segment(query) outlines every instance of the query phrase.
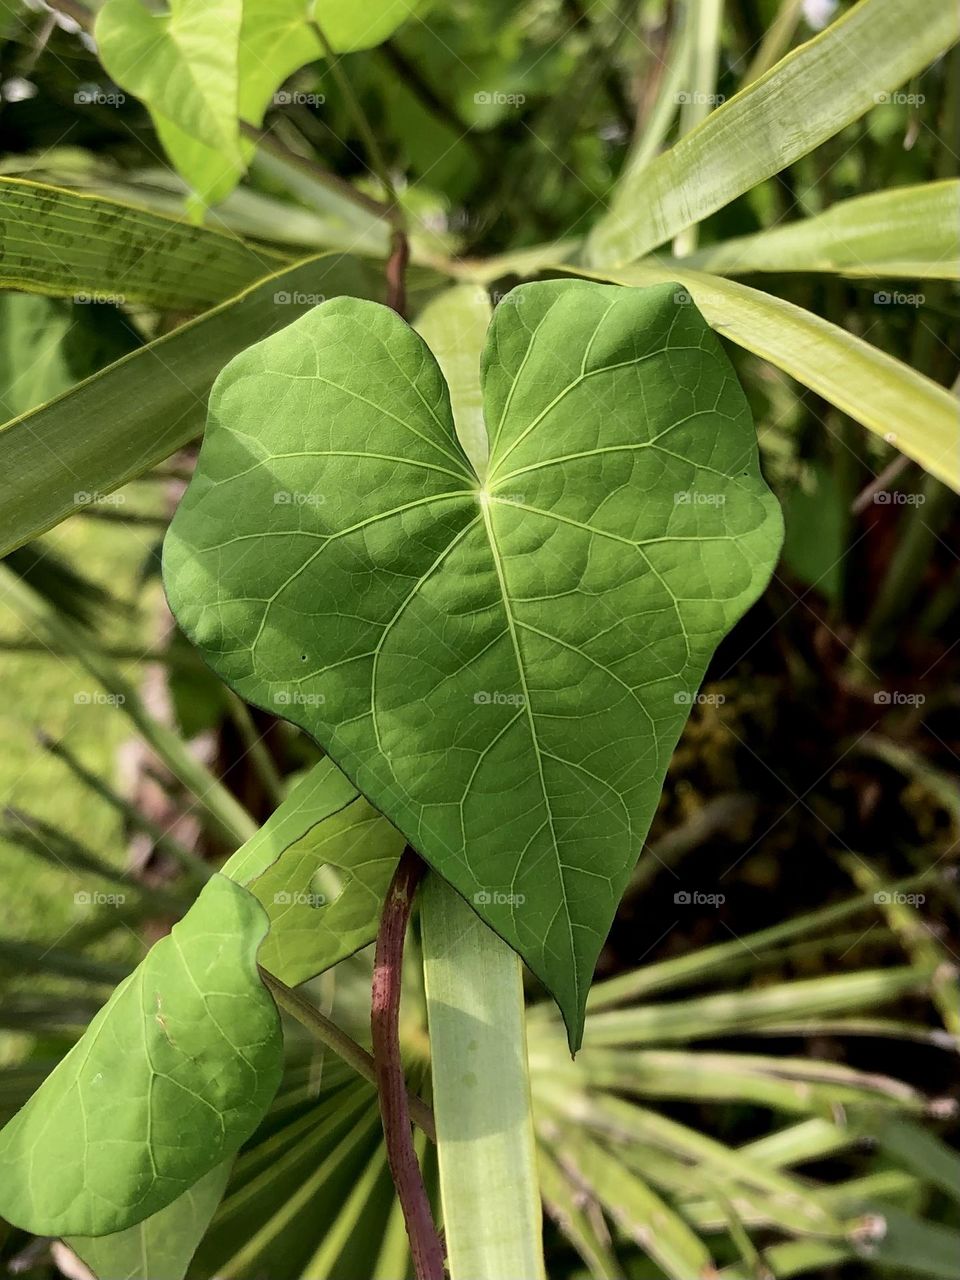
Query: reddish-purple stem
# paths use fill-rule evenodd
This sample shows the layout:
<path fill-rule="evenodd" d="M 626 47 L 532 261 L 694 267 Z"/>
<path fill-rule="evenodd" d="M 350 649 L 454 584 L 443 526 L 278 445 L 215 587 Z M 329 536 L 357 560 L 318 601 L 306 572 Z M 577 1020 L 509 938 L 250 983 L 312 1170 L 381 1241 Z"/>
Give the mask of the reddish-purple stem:
<path fill-rule="evenodd" d="M 402 318 L 406 318 L 406 271 L 409 259 L 409 244 L 406 234 L 400 227 L 393 232 L 390 256 L 386 264 L 386 305 L 398 313 Z"/>
<path fill-rule="evenodd" d="M 400 859 L 386 897 L 377 938 L 373 976 L 371 1020 L 373 1052 L 378 1092 L 389 1166 L 401 1206 L 412 1253 L 417 1280 L 444 1280 L 444 1256 L 415 1152 L 399 1040 L 399 1017 L 404 941 L 414 894 L 426 867 L 417 853 L 408 845 Z"/>

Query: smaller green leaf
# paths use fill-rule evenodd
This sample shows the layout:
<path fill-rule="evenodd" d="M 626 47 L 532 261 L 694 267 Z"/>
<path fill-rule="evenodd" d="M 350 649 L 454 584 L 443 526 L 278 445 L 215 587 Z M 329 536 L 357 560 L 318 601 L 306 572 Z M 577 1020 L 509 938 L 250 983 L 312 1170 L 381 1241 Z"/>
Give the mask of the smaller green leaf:
<path fill-rule="evenodd" d="M 138 0 L 107 0 L 97 16 L 95 32 L 102 65 L 120 85 L 148 105 L 160 138 L 180 172 L 203 199 L 216 200 L 228 194 L 246 168 L 239 135 L 239 74 L 237 61 L 243 5 L 241 0 L 170 0 L 169 12 L 157 12 Z"/>
<path fill-rule="evenodd" d="M 220 1203 L 230 1174 L 232 1161 L 227 1160 L 212 1169 L 174 1201 L 145 1220 L 121 1232 L 95 1237 L 68 1236 L 65 1242 L 101 1280 L 168 1280 L 183 1280 L 195 1251 Z"/>
<path fill-rule="evenodd" d="M 0 1135 L 0 1213 L 16 1225 L 40 1235 L 102 1235 L 126 1229 L 162 1209 L 237 1150 L 258 1125 L 279 1083 L 282 1067 L 282 1041 L 277 1010 L 256 973 L 256 952 L 268 926 L 264 912 L 252 897 L 222 875 L 213 876 L 186 917 L 152 949 L 138 970 L 120 985 L 80 1041 Z"/>
<path fill-rule="evenodd" d="M 285 850 L 277 862 L 249 885 L 249 892 L 259 900 L 270 920 L 270 930 L 261 949 L 260 961 L 264 968 L 289 985 L 298 985 L 374 941 L 385 895 L 405 842 L 403 836 L 356 791 L 353 800 Z"/>

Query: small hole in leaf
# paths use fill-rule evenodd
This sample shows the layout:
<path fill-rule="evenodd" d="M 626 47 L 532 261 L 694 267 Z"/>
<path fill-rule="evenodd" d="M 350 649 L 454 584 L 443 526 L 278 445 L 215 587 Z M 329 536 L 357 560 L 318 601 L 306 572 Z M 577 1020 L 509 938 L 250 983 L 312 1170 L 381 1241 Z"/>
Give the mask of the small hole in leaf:
<path fill-rule="evenodd" d="M 301 654 L 300 659 L 302 661 L 307 661 L 307 654 Z"/>

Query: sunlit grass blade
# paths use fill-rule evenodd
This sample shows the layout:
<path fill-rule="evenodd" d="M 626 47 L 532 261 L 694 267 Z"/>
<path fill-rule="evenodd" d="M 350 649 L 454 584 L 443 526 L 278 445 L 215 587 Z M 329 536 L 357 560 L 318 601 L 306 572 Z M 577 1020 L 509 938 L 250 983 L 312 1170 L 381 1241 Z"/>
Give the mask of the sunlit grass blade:
<path fill-rule="evenodd" d="M 593 1047 L 700 1040 L 723 1034 L 745 1034 L 772 1021 L 868 1009 L 888 1002 L 909 991 L 929 991 L 931 972 L 911 965 L 779 983 L 740 991 L 725 992 L 672 1003 L 660 1003 L 590 1015 L 588 1046 Z"/>
<path fill-rule="evenodd" d="M 916 0 L 908 6 L 901 0 L 863 0 L 814 38 L 794 50 L 762 77 L 718 108 L 695 130 L 618 189 L 611 208 L 595 227 L 588 243 L 589 260 L 595 264 L 625 263 L 639 258 L 804 155 L 866 113 L 879 99 L 919 72 L 960 37 L 960 19 L 954 6 L 939 0 Z"/>
<path fill-rule="evenodd" d="M 622 1280 L 623 1273 L 612 1250 L 607 1232 L 599 1229 L 597 1221 L 598 1211 L 590 1213 L 590 1202 L 581 1186 L 572 1185 L 567 1171 L 560 1167 L 547 1142 L 543 1138 L 539 1145 L 538 1162 L 540 1187 L 545 1209 L 579 1254 L 597 1280 Z"/>
<path fill-rule="evenodd" d="M 563 1146 L 564 1154 L 573 1178 L 604 1204 L 619 1228 L 659 1264 L 672 1280 L 689 1280 L 693 1277 L 710 1275 L 713 1263 L 706 1245 L 684 1221 L 643 1179 L 583 1130 L 567 1129 Z"/>
<path fill-rule="evenodd" d="M 892 189 L 839 201 L 821 214 L 713 245 L 688 256 L 680 265 L 721 275 L 735 275 L 759 272 L 826 272 L 861 277 L 957 280 L 960 275 L 960 180 L 948 180 Z"/>
<path fill-rule="evenodd" d="M 643 263 L 619 270 L 585 273 L 633 287 L 675 281 L 689 294 L 709 323 L 720 334 L 780 368 L 913 459 L 954 490 L 960 492 L 960 426 L 956 399 L 942 386 L 831 322 L 780 298 L 721 277 L 689 270 L 677 262 L 667 266 Z"/>

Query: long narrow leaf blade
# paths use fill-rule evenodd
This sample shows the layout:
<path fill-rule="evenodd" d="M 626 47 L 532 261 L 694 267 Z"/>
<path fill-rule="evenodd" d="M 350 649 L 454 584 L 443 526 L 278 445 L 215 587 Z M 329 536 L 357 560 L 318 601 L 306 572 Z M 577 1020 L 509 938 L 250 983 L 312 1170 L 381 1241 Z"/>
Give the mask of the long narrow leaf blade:
<path fill-rule="evenodd" d="M 939 0 L 862 0 L 849 12 L 787 56 L 762 77 L 720 107 L 690 134 L 619 188 L 610 211 L 596 226 L 588 244 L 590 261 L 596 265 L 628 262 L 639 258 L 809 152 L 866 113 L 877 101 L 919 72 L 960 37 L 960 16 L 955 5 Z"/>
<path fill-rule="evenodd" d="M 684 259 L 682 265 L 726 276 L 757 272 L 831 272 L 853 277 L 870 277 L 955 280 L 960 278 L 960 180 L 953 179 L 878 192 L 838 202 L 824 213 L 786 225 L 717 244 Z"/>
<path fill-rule="evenodd" d="M 199 227 L 115 200 L 20 179 L 0 177 L 0 286 L 53 296 L 147 304 L 159 308 L 201 310 L 234 295 L 261 278 L 280 270 L 285 260 L 281 255 L 212 229 Z"/>

